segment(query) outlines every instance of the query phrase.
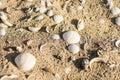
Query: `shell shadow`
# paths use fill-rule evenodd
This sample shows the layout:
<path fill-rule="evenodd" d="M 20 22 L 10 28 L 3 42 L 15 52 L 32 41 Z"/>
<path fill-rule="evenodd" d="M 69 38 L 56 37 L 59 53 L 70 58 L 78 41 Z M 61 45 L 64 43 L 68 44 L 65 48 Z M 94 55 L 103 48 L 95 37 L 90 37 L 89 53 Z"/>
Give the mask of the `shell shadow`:
<path fill-rule="evenodd" d="M 4 57 L 14 65 L 16 66 L 16 64 L 14 60 L 15 58 L 18 54 L 19 53 L 12 53 L 8 54 Z"/>

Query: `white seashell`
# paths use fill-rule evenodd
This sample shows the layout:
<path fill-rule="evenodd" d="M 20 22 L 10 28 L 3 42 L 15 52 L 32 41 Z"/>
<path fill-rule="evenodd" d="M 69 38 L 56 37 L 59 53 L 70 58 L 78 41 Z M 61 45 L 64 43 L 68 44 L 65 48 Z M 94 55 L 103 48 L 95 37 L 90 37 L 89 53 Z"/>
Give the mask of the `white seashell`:
<path fill-rule="evenodd" d="M 37 32 L 42 28 L 40 27 L 28 27 L 28 29 L 32 32 Z"/>
<path fill-rule="evenodd" d="M 113 6 L 113 2 L 108 0 L 106 5 L 109 7 L 110 10 Z"/>
<path fill-rule="evenodd" d="M 0 31 L 0 35 L 3 36 L 6 34 L 6 29 L 5 28 L 1 28 Z"/>
<path fill-rule="evenodd" d="M 74 53 L 74 54 L 79 52 L 80 50 L 79 46 L 74 44 L 72 44 L 68 46 L 68 50 L 73 53 Z"/>
<path fill-rule="evenodd" d="M 53 18 L 56 24 L 58 24 L 62 22 L 63 20 L 63 16 L 59 15 L 55 15 Z"/>
<path fill-rule="evenodd" d="M 120 47 L 120 39 L 116 41 L 115 40 L 115 45 L 116 47 Z"/>
<path fill-rule="evenodd" d="M 55 40 L 61 39 L 60 38 L 60 36 L 58 34 L 54 34 L 50 37 Z"/>
<path fill-rule="evenodd" d="M 47 10 L 47 8 L 43 6 L 41 6 L 39 10 L 40 13 L 45 13 Z"/>
<path fill-rule="evenodd" d="M 53 10 L 49 10 L 47 13 L 48 16 L 53 16 Z"/>
<path fill-rule="evenodd" d="M 70 73 L 71 69 L 70 67 L 66 67 L 64 70 L 64 71 L 66 74 Z"/>
<path fill-rule="evenodd" d="M 40 2 L 42 6 L 45 6 L 45 2 L 46 1 L 42 0 Z"/>
<path fill-rule="evenodd" d="M 13 26 L 9 21 L 8 23 L 7 16 L 4 14 L 5 13 L 1 11 L 0 13 L 0 17 L 1 19 L 5 24 L 9 26 Z"/>
<path fill-rule="evenodd" d="M 87 0 L 80 0 L 80 1 L 83 5 L 86 1 Z"/>
<path fill-rule="evenodd" d="M 44 16 L 42 15 L 38 15 L 40 16 L 36 16 L 35 19 L 37 21 L 44 19 Z"/>
<path fill-rule="evenodd" d="M 78 43 L 80 40 L 80 36 L 77 32 L 70 30 L 72 31 L 68 31 L 63 34 L 63 39 L 70 44 Z"/>
<path fill-rule="evenodd" d="M 77 9 L 78 11 L 83 9 L 83 7 L 79 5 L 78 7 L 77 5 Z"/>
<path fill-rule="evenodd" d="M 115 7 L 111 9 L 111 13 L 114 15 L 120 14 L 120 9 L 117 7 Z"/>
<path fill-rule="evenodd" d="M 0 23 L 0 27 L 3 28 L 8 28 L 8 26 L 2 23 Z"/>
<path fill-rule="evenodd" d="M 0 78 L 0 80 L 11 80 L 17 78 L 18 78 L 18 76 L 13 74 L 9 76 L 8 75 L 4 75 L 4 76 Z"/>
<path fill-rule="evenodd" d="M 119 26 L 120 26 L 120 17 L 118 17 L 115 19 L 115 23 Z"/>
<path fill-rule="evenodd" d="M 99 24 L 101 24 L 105 23 L 105 20 L 101 18 L 99 20 Z"/>
<path fill-rule="evenodd" d="M 79 31 L 84 29 L 84 22 L 81 20 L 79 20 L 77 26 L 77 28 Z"/>
<path fill-rule="evenodd" d="M 19 68 L 24 71 L 28 71 L 32 69 L 35 65 L 36 64 L 36 60 L 35 56 L 29 53 L 21 53 L 23 54 L 19 54 L 15 59 L 15 62 L 18 68 Z"/>
<path fill-rule="evenodd" d="M 48 0 L 46 1 L 47 7 L 51 7 L 52 5 L 52 3 Z"/>

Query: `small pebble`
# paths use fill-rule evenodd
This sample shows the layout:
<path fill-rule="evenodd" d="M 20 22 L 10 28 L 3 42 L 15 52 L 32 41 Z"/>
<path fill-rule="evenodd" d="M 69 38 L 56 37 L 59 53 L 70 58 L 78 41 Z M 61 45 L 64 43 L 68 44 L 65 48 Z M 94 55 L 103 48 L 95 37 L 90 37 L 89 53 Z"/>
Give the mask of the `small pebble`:
<path fill-rule="evenodd" d="M 68 50 L 74 54 L 78 53 L 80 51 L 80 47 L 79 46 L 75 44 L 72 44 L 68 46 Z"/>
<path fill-rule="evenodd" d="M 63 16 L 59 15 L 55 15 L 53 18 L 56 24 L 58 24 L 62 22 L 63 20 Z"/>
<path fill-rule="evenodd" d="M 83 7 L 79 5 L 77 8 L 78 12 L 79 11 L 83 9 Z"/>
<path fill-rule="evenodd" d="M 115 19 L 115 23 L 119 26 L 120 26 L 120 17 L 118 17 Z"/>
<path fill-rule="evenodd" d="M 57 34 L 54 34 L 50 37 L 55 40 L 59 40 L 60 38 L 61 37 Z"/>
<path fill-rule="evenodd" d="M 39 10 L 40 13 L 45 13 L 47 10 L 47 8 L 43 6 L 41 6 Z"/>
<path fill-rule="evenodd" d="M 47 15 L 51 17 L 52 15 L 53 17 L 53 10 L 49 10 L 47 13 Z"/>
<path fill-rule="evenodd" d="M 46 1 L 47 7 L 51 7 L 52 5 L 52 3 L 48 0 Z"/>
<path fill-rule="evenodd" d="M 37 21 L 44 19 L 44 16 L 40 15 L 38 16 L 36 16 L 35 19 Z"/>
<path fill-rule="evenodd" d="M 115 7 L 111 9 L 111 13 L 114 15 L 120 14 L 120 9 L 117 7 Z"/>
<path fill-rule="evenodd" d="M 101 24 L 105 23 L 105 20 L 101 18 L 99 20 L 99 24 Z"/>
<path fill-rule="evenodd" d="M 66 67 L 64 70 L 64 71 L 66 74 L 70 73 L 71 69 L 70 67 Z"/>

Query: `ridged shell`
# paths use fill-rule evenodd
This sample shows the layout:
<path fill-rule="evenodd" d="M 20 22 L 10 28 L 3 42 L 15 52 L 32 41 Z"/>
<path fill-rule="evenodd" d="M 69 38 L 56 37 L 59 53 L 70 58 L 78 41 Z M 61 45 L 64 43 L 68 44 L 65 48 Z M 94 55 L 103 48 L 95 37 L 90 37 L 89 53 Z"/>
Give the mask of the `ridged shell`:
<path fill-rule="evenodd" d="M 114 15 L 120 14 L 120 9 L 117 7 L 115 7 L 111 9 L 111 13 Z"/>
<path fill-rule="evenodd" d="M 80 35 L 75 31 L 71 31 L 73 30 L 69 31 L 68 31 L 63 34 L 63 39 L 70 44 L 78 43 L 80 40 Z"/>
<path fill-rule="evenodd" d="M 62 22 L 63 20 L 63 16 L 59 15 L 55 15 L 53 18 L 56 24 L 58 24 Z"/>
<path fill-rule="evenodd" d="M 19 54 L 15 59 L 15 62 L 18 68 L 24 71 L 28 71 L 32 69 L 35 65 L 36 64 L 36 60 L 35 56 L 29 53 L 23 53 Z"/>
<path fill-rule="evenodd" d="M 120 26 L 120 17 L 118 17 L 115 19 L 115 23 L 119 26 Z"/>
<path fill-rule="evenodd" d="M 79 52 L 80 51 L 80 47 L 78 45 L 72 44 L 68 46 L 68 50 L 73 53 L 74 53 L 74 54 Z"/>

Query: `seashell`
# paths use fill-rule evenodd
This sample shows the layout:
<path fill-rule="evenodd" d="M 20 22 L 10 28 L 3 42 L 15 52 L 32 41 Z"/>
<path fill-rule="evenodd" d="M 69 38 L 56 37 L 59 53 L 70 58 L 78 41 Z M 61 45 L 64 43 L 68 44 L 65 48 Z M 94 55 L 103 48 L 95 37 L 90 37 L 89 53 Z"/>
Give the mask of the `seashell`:
<path fill-rule="evenodd" d="M 78 11 L 83 9 L 83 7 L 79 5 L 78 7 L 77 5 L 77 9 Z"/>
<path fill-rule="evenodd" d="M 40 13 L 45 13 L 47 10 L 47 8 L 43 6 L 41 6 L 39 10 Z"/>
<path fill-rule="evenodd" d="M 48 0 L 46 1 L 47 7 L 53 6 L 52 5 L 52 3 Z"/>
<path fill-rule="evenodd" d="M 5 28 L 1 28 L 0 31 L 0 35 L 3 36 L 6 34 L 6 29 Z"/>
<path fill-rule="evenodd" d="M 114 15 L 120 14 L 120 9 L 117 7 L 115 7 L 111 9 L 111 13 Z"/>
<path fill-rule="evenodd" d="M 79 31 L 84 29 L 84 22 L 81 20 L 79 20 L 77 26 L 77 28 Z"/>
<path fill-rule="evenodd" d="M 4 13 L 4 12 L 1 11 L 0 13 L 0 17 L 3 22 L 4 23 L 9 26 L 13 26 L 9 21 L 8 23 L 7 17 Z"/>
<path fill-rule="evenodd" d="M 80 1 L 83 5 L 86 1 L 87 0 L 80 0 Z"/>
<path fill-rule="evenodd" d="M 74 44 L 72 44 L 68 46 L 68 50 L 73 53 L 74 53 L 74 54 L 79 52 L 80 50 L 79 46 Z"/>
<path fill-rule="evenodd" d="M 66 74 L 70 73 L 71 69 L 70 67 L 66 67 L 64 70 L 64 71 Z"/>
<path fill-rule="evenodd" d="M 118 17 L 115 19 L 115 23 L 119 26 L 120 26 L 120 17 Z"/>
<path fill-rule="evenodd" d="M 27 8 L 25 12 L 28 13 L 29 13 L 33 12 L 33 8 L 29 7 L 31 8 Z"/>
<path fill-rule="evenodd" d="M 38 16 L 36 16 L 35 19 L 37 21 L 44 19 L 44 16 L 40 15 Z"/>
<path fill-rule="evenodd" d="M 32 32 L 37 32 L 42 28 L 40 27 L 28 27 L 28 30 Z"/>
<path fill-rule="evenodd" d="M 56 24 L 58 24 L 62 22 L 63 20 L 63 16 L 59 15 L 55 15 L 53 18 Z"/>
<path fill-rule="evenodd" d="M 110 10 L 113 6 L 113 2 L 108 0 L 107 0 L 107 4 L 106 4 Z"/>
<path fill-rule="evenodd" d="M 99 24 L 102 24 L 106 21 L 104 19 L 100 18 L 99 20 Z"/>
<path fill-rule="evenodd" d="M 106 63 L 105 59 L 103 58 L 95 57 L 97 58 L 92 58 L 94 59 L 90 60 L 90 68 L 92 71 L 92 64 L 95 62 L 102 62 Z"/>
<path fill-rule="evenodd" d="M 90 64 L 89 59 L 85 58 L 86 59 L 83 59 L 81 64 L 82 68 L 86 70 L 87 72 L 90 68 Z"/>
<path fill-rule="evenodd" d="M 50 37 L 55 40 L 61 39 L 60 38 L 60 36 L 58 34 L 54 34 Z"/>
<path fill-rule="evenodd" d="M 42 6 L 45 6 L 45 2 L 46 1 L 42 0 L 40 2 Z"/>
<path fill-rule="evenodd" d="M 120 39 L 116 41 L 115 40 L 115 45 L 116 47 L 120 47 Z"/>
<path fill-rule="evenodd" d="M 36 60 L 35 56 L 29 53 L 21 53 L 23 54 L 19 54 L 15 59 L 15 62 L 18 68 L 24 71 L 28 71 L 32 69 L 35 65 L 36 64 Z"/>
<path fill-rule="evenodd" d="M 70 44 L 78 43 L 80 40 L 80 35 L 76 32 L 71 30 L 66 32 L 63 34 L 63 39 Z"/>
<path fill-rule="evenodd" d="M 21 52 L 23 50 L 22 47 L 18 46 L 16 48 L 17 51 Z"/>
<path fill-rule="evenodd" d="M 0 78 L 0 80 L 10 80 L 18 78 L 18 76 L 13 74 L 11 75 L 4 75 L 4 76 Z"/>
<path fill-rule="evenodd" d="M 49 10 L 47 13 L 48 16 L 53 16 L 53 10 Z"/>
<path fill-rule="evenodd" d="M 3 28 L 8 28 L 8 26 L 2 23 L 0 23 L 0 27 Z"/>

